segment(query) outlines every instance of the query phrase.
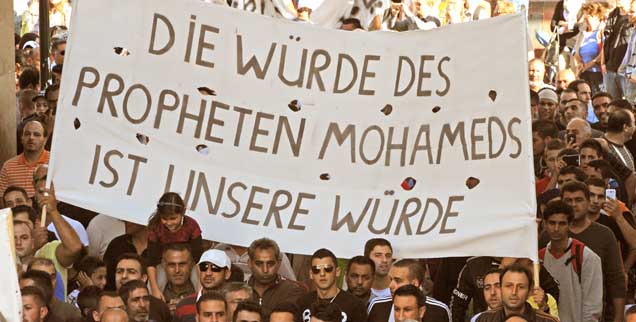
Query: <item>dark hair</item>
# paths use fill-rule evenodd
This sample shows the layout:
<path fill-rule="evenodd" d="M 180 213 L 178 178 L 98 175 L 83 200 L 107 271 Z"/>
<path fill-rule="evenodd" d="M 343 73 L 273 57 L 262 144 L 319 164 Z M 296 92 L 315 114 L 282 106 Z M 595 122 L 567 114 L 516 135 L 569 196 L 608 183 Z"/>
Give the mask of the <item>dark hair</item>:
<path fill-rule="evenodd" d="M 401 259 L 393 264 L 393 267 L 408 268 L 409 272 L 409 278 L 412 280 L 418 280 L 419 284 L 423 283 L 425 275 L 425 271 L 423 267 L 417 260 L 413 259 Z"/>
<path fill-rule="evenodd" d="M 310 306 L 311 316 L 325 322 L 340 322 L 342 319 L 342 313 L 340 309 L 337 304 L 333 303 L 325 303 L 315 302 Z"/>
<path fill-rule="evenodd" d="M 557 138 L 559 131 L 556 125 L 553 121 L 545 120 L 536 120 L 532 122 L 532 133 L 537 132 L 537 134 L 540 138 L 545 139 L 546 137 Z"/>
<path fill-rule="evenodd" d="M 35 41 L 39 38 L 38 34 L 32 32 L 28 32 L 28 33 L 23 34 L 19 42 L 19 49 L 21 49 L 23 48 L 25 43 L 29 41 Z"/>
<path fill-rule="evenodd" d="M 63 64 L 58 64 L 54 66 L 51 69 L 52 72 L 56 73 L 61 74 L 63 70 Z M 55 85 L 57 85 L 56 83 Z"/>
<path fill-rule="evenodd" d="M 561 188 L 561 198 L 563 198 L 564 192 L 573 192 L 582 191 L 584 194 L 587 200 L 589 200 L 589 190 L 586 184 L 580 181 L 572 181 L 565 183 Z"/>
<path fill-rule="evenodd" d="M 375 274 L 375 263 L 369 258 L 365 256 L 359 256 L 361 255 L 353 257 L 349 260 L 347 264 L 346 271 L 349 272 L 351 268 L 352 264 L 363 265 L 367 265 L 371 267 L 371 270 L 372 274 Z"/>
<path fill-rule="evenodd" d="M 96 257 L 91 256 L 87 256 L 82 259 L 79 262 L 76 267 L 79 271 L 85 272 L 89 277 L 93 274 L 95 270 L 101 267 L 105 267 L 106 266 L 104 262 L 98 258 Z"/>
<path fill-rule="evenodd" d="M 128 252 L 130 253 L 125 253 L 119 256 L 116 261 L 115 263 L 115 267 L 123 260 L 133 260 L 137 261 L 140 265 L 141 272 L 142 276 L 147 274 L 147 266 L 143 257 L 135 253 L 132 253 Z"/>
<path fill-rule="evenodd" d="M 256 250 L 269 249 L 273 249 L 276 257 L 278 261 L 282 261 L 282 256 L 278 244 L 274 240 L 267 238 L 261 238 L 253 241 L 248 248 L 248 254 L 249 258 L 253 260 L 255 255 Z"/>
<path fill-rule="evenodd" d="M 155 213 L 150 217 L 148 227 L 150 228 L 158 226 L 162 217 L 169 216 L 173 214 L 179 214 L 183 216 L 185 215 L 185 204 L 183 200 L 178 193 L 172 192 L 167 192 L 162 195 L 157 204 L 157 208 Z"/>
<path fill-rule="evenodd" d="M 98 301 L 100 296 L 103 291 L 98 286 L 92 285 L 81 290 L 77 298 L 77 303 L 80 309 L 81 313 L 83 317 L 90 317 L 93 311 L 97 310 Z"/>
<path fill-rule="evenodd" d="M 606 97 L 610 99 L 610 101 L 614 98 L 607 92 L 602 91 L 598 91 L 593 95 L 591 99 L 593 100 L 600 97 Z"/>
<path fill-rule="evenodd" d="M 539 104 L 540 98 L 537 92 L 532 90 L 529 91 L 531 105 L 535 105 Z"/>
<path fill-rule="evenodd" d="M 336 257 L 331 251 L 325 248 L 321 248 L 313 253 L 310 259 L 310 263 L 315 259 L 328 258 L 332 259 L 334 266 L 338 265 Z"/>
<path fill-rule="evenodd" d="M 550 201 L 555 198 L 560 198 L 560 190 L 556 188 L 552 189 L 550 189 L 545 191 L 538 196 L 537 199 L 537 204 L 540 205 L 545 205 Z"/>
<path fill-rule="evenodd" d="M 45 296 L 40 288 L 39 288 L 35 286 L 27 286 L 23 288 L 21 288 L 20 292 L 22 297 L 27 296 L 32 296 L 37 304 L 42 307 L 42 306 L 46 306 L 48 302 L 46 301 Z"/>
<path fill-rule="evenodd" d="M 573 90 L 578 94 L 579 89 L 578 88 L 579 85 L 582 84 L 587 84 L 590 89 L 592 88 L 591 84 L 587 81 L 582 79 L 578 79 L 573 81 L 568 85 L 568 89 L 572 89 Z"/>
<path fill-rule="evenodd" d="M 393 249 L 391 244 L 388 240 L 381 238 L 373 238 L 368 240 L 365 244 L 364 249 L 364 256 L 370 257 L 369 256 L 373 249 L 377 246 L 388 246 L 391 250 L 393 253 Z"/>
<path fill-rule="evenodd" d="M 24 205 L 20 205 L 12 208 L 12 211 L 14 214 L 26 212 L 28 214 L 29 220 L 33 224 L 35 225 L 35 220 L 37 220 L 38 216 L 38 215 L 35 210 L 31 207 Z"/>
<path fill-rule="evenodd" d="M 581 181 L 582 182 L 586 180 L 587 179 L 587 175 L 579 167 L 573 166 L 568 166 L 560 170 L 558 175 L 561 176 L 561 175 L 574 174 L 577 181 Z"/>
<path fill-rule="evenodd" d="M 491 274 L 499 274 L 501 275 L 502 270 L 500 268 L 496 267 L 497 268 L 492 268 L 487 271 L 483 276 L 485 280 L 485 277 Z"/>
<path fill-rule="evenodd" d="M 598 156 L 601 158 L 605 159 L 605 152 L 600 143 L 595 139 L 588 139 L 584 141 L 583 141 L 579 147 L 579 151 L 583 149 L 583 148 L 587 148 L 592 149 L 596 151 Z"/>
<path fill-rule="evenodd" d="M 529 282 L 529 289 L 533 289 L 533 277 L 531 272 L 524 266 L 517 263 L 508 266 L 503 268 L 503 269 L 500 276 L 500 283 L 503 284 L 503 279 L 505 275 L 509 272 L 521 273 L 525 274 Z"/>
<path fill-rule="evenodd" d="M 278 303 L 272 310 L 270 314 L 270 316 L 274 313 L 290 313 L 294 317 L 294 321 L 297 321 L 296 317 L 297 317 L 299 313 L 299 309 L 297 305 L 291 302 L 281 302 L 283 303 Z"/>
<path fill-rule="evenodd" d="M 165 255 L 166 252 L 171 251 L 180 252 L 187 251 L 189 255 L 189 259 L 192 261 L 193 260 L 192 255 L 192 251 L 189 244 L 187 243 L 180 242 L 176 242 L 174 243 L 170 243 L 163 246 L 162 255 Z M 166 256 L 161 256 L 164 257 Z"/>
<path fill-rule="evenodd" d="M 363 29 L 361 25 L 361 23 L 359 19 L 353 18 L 347 18 L 342 21 L 343 26 L 345 24 L 352 24 L 354 25 L 354 29 Z"/>
<path fill-rule="evenodd" d="M 548 202 L 548 203 L 543 213 L 543 220 L 546 221 L 553 215 L 558 214 L 565 214 L 567 218 L 567 223 L 571 223 L 574 218 L 574 213 L 573 208 L 566 203 L 561 200 L 555 200 Z"/>
<path fill-rule="evenodd" d="M 29 66 L 27 66 L 22 69 L 22 73 L 19 77 L 19 88 L 22 89 L 26 89 L 30 86 L 32 86 L 32 88 L 36 88 L 39 83 L 40 78 L 38 72 L 36 68 Z"/>
<path fill-rule="evenodd" d="M 99 304 L 104 297 L 115 298 L 121 298 L 121 297 L 117 292 L 113 291 L 104 291 L 102 292 L 101 292 L 98 298 L 97 307 L 98 308 L 99 308 Z M 123 304 L 126 305 L 126 303 Z M 123 302 L 123 299 L 122 300 Z"/>
<path fill-rule="evenodd" d="M 127 303 L 130 295 L 134 290 L 139 289 L 146 289 L 147 291 L 147 287 L 146 283 L 140 280 L 131 280 L 121 285 L 121 286 L 118 292 L 119 295 L 122 299 L 127 306 Z"/>
<path fill-rule="evenodd" d="M 609 116 L 607 126 L 607 132 L 611 132 L 615 133 L 623 131 L 623 126 L 628 125 L 629 127 L 631 121 L 630 116 L 631 112 L 623 109 L 619 109 L 612 112 Z"/>
<path fill-rule="evenodd" d="M 633 106 L 628 100 L 622 99 L 618 99 L 611 101 L 609 104 L 609 106 L 614 106 L 618 109 L 616 110 L 625 109 L 631 111 L 633 110 Z"/>
<path fill-rule="evenodd" d="M 588 178 L 585 182 L 586 185 L 588 185 L 588 190 L 590 185 L 591 186 L 600 187 L 605 189 L 606 187 L 604 180 L 594 177 L 590 177 L 592 178 Z"/>
<path fill-rule="evenodd" d="M 565 148 L 567 149 L 563 149 L 559 152 L 558 157 L 560 157 L 566 155 L 571 155 L 576 154 L 578 155 L 579 153 L 580 152 L 575 149 L 571 148 Z"/>
<path fill-rule="evenodd" d="M 231 265 L 230 270 L 230 278 L 225 282 L 242 282 L 245 280 L 245 276 L 243 271 L 239 266 L 235 265 Z"/>
<path fill-rule="evenodd" d="M 545 149 L 546 151 L 551 150 L 560 150 L 564 149 L 566 145 L 565 144 L 562 140 L 556 139 L 551 139 L 546 145 Z"/>
<path fill-rule="evenodd" d="M 6 195 L 12 192 L 16 192 L 16 191 L 21 193 L 25 199 L 29 199 L 27 192 L 24 188 L 17 186 L 13 185 L 6 188 L 2 196 L 4 202 Z"/>
<path fill-rule="evenodd" d="M 618 177 L 613 170 L 611 166 L 607 160 L 599 159 L 588 162 L 588 166 L 598 170 L 600 171 L 603 178 L 603 179 L 612 178 L 616 178 Z"/>
<path fill-rule="evenodd" d="M 196 306 L 197 312 L 199 312 L 201 308 L 201 303 L 208 301 L 216 301 L 223 302 L 225 310 L 226 312 L 227 310 L 227 303 L 225 297 L 220 293 L 216 291 L 211 291 L 209 292 L 204 292 L 199 298 L 196 302 Z"/>
<path fill-rule="evenodd" d="M 40 289 L 40 290 L 44 296 L 45 302 L 48 303 L 51 301 L 53 294 L 53 290 L 51 278 L 48 273 L 42 271 L 36 270 L 28 270 L 27 272 L 23 273 L 20 279 L 29 279 L 33 281 L 35 286 Z"/>
<path fill-rule="evenodd" d="M 241 311 L 245 311 L 260 314 L 258 315 L 262 318 L 263 316 L 261 307 L 256 303 L 252 301 L 245 301 L 238 304 L 234 312 L 234 316 L 233 316 L 231 321 L 236 322 L 238 314 Z"/>
<path fill-rule="evenodd" d="M 54 91 L 59 90 L 59 84 L 53 84 L 49 86 L 48 86 L 45 91 L 45 97 L 48 101 L 48 97 L 50 93 Z"/>
<path fill-rule="evenodd" d="M 411 284 L 407 284 L 400 287 L 395 290 L 394 294 L 394 298 L 398 296 L 412 296 L 416 298 L 418 308 L 420 308 L 426 305 L 426 298 L 420 289 L 415 286 Z"/>
<path fill-rule="evenodd" d="M 635 314 L 636 312 L 636 305 L 633 305 L 628 308 L 630 309 L 627 309 L 625 313 L 625 317 L 629 316 L 627 315 Z"/>

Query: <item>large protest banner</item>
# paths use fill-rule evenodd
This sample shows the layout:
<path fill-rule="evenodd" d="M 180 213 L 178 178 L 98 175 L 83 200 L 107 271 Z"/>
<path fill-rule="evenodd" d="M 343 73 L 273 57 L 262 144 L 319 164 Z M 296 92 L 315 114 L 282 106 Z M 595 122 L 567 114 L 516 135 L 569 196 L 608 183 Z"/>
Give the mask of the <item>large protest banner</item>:
<path fill-rule="evenodd" d="M 536 229 L 526 51 L 524 16 L 514 15 L 423 32 L 348 32 L 322 29 L 311 25 L 280 20 L 195 1 L 112 1 L 82 0 L 75 7 L 56 122 L 49 180 L 53 180 L 59 199 L 88 209 L 144 224 L 164 191 L 178 191 L 188 203 L 188 214 L 196 218 L 203 230 L 204 238 L 245 246 L 258 236 L 274 237 L 286 252 L 308 254 L 321 247 L 329 247 L 341 258 L 361 254 L 365 240 L 378 236 L 392 240 L 399 256 L 427 257 L 473 255 L 536 257 Z"/>
<path fill-rule="evenodd" d="M 18 279 L 18 275 L 16 271 L 16 258 L 14 252 L 15 249 L 13 235 L 13 217 L 10 208 L 0 209 L 0 284 L 3 288 L 2 295 L 2 299 L 0 302 L 0 313 L 5 321 L 22 321 L 22 303 Z"/>

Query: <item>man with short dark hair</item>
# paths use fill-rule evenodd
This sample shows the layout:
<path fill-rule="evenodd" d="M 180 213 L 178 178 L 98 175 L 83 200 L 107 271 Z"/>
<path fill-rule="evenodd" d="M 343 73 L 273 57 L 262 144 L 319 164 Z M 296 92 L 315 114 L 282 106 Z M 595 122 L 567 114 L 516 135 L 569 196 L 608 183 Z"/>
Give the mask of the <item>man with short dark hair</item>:
<path fill-rule="evenodd" d="M 125 253 L 119 257 L 116 264 L 115 275 L 115 280 L 116 290 L 119 291 L 123 284 L 133 280 L 140 280 L 145 283 L 147 282 L 147 272 L 145 263 L 142 257 L 134 253 Z M 150 303 L 149 310 L 150 319 L 155 320 L 158 322 L 166 322 L 171 321 L 171 315 L 168 306 L 162 301 L 150 295 L 149 301 Z"/>
<path fill-rule="evenodd" d="M 177 305 L 175 315 L 175 321 L 186 322 L 194 322 L 196 317 L 196 305 L 197 301 L 203 294 L 214 291 L 221 291 L 226 281 L 230 278 L 231 270 L 231 261 L 224 251 L 215 249 L 211 249 L 204 252 L 201 257 L 197 266 L 198 278 L 200 285 L 200 289 L 198 293 L 194 293 L 182 299 Z"/>
<path fill-rule="evenodd" d="M 593 93 L 591 84 L 587 81 L 582 79 L 578 79 L 569 84 L 568 88 L 575 90 L 577 94 L 578 99 L 585 103 L 586 107 L 586 111 L 587 116 L 586 120 L 591 123 L 597 123 L 598 119 L 594 113 L 593 109 L 591 105 L 591 98 Z M 597 92 L 595 88 L 594 93 Z"/>
<path fill-rule="evenodd" d="M 389 273 L 390 281 L 389 287 L 391 293 L 391 297 L 378 297 L 371 300 L 368 310 L 369 312 L 368 322 L 394 322 L 394 308 L 393 297 L 396 289 L 405 285 L 412 285 L 421 289 L 425 274 L 425 270 L 421 264 L 417 261 L 412 259 L 403 259 L 393 264 Z M 445 304 L 431 297 L 425 297 L 426 307 L 427 313 L 421 322 L 442 322 L 450 320 L 450 311 Z"/>
<path fill-rule="evenodd" d="M 426 301 L 424 296 L 419 288 L 410 284 L 402 285 L 394 291 L 393 301 L 394 305 L 394 322 L 403 322 L 407 320 L 423 321 L 426 311 Z"/>
<path fill-rule="evenodd" d="M 134 322 L 149 322 L 150 302 L 150 297 L 147 286 L 142 280 L 131 280 L 122 285 L 119 290 L 118 293 L 126 305 L 126 311 L 130 320 Z"/>
<path fill-rule="evenodd" d="M 309 322 L 312 314 L 311 309 L 312 303 L 320 302 L 327 303 L 334 303 L 339 306 L 342 312 L 342 318 L 341 322 L 366 322 L 367 318 L 365 309 L 366 305 L 356 297 L 347 292 L 342 291 L 336 284 L 337 280 L 340 275 L 340 269 L 337 265 L 337 260 L 334 254 L 330 250 L 322 248 L 316 251 L 311 257 L 311 266 L 309 274 L 312 283 L 316 290 L 305 295 L 299 299 L 297 303 L 299 308 L 302 313 L 302 322 Z"/>
<path fill-rule="evenodd" d="M 546 313 L 533 309 L 527 302 L 533 288 L 533 280 L 532 273 L 523 266 L 518 264 L 513 264 L 503 269 L 500 277 L 502 300 L 503 305 L 499 309 L 482 312 L 476 321 L 478 322 L 505 321 L 508 316 L 515 314 L 522 315 L 527 321 L 544 322 L 558 322 L 558 319 Z"/>
<path fill-rule="evenodd" d="M 29 286 L 35 286 L 41 291 L 44 296 L 45 302 L 49 310 L 50 319 L 60 321 L 64 321 L 68 319 L 75 319 L 80 318 L 81 313 L 72 305 L 58 300 L 53 294 L 53 282 L 56 277 L 54 268 L 53 270 L 30 270 L 22 274 L 20 277 L 19 283 L 21 288 Z"/>
<path fill-rule="evenodd" d="M 501 269 L 497 268 L 494 268 L 485 273 L 483 280 L 483 294 L 486 302 L 488 306 L 488 310 L 494 310 L 500 308 L 503 304 L 501 298 L 501 288 L 500 281 Z M 475 322 L 483 312 L 479 312 L 471 318 L 470 322 Z"/>
<path fill-rule="evenodd" d="M 118 294 L 114 292 L 110 292 L 106 291 L 101 294 L 98 301 L 97 310 L 93 312 L 93 320 L 100 322 L 103 315 L 105 311 L 112 309 L 117 309 L 121 310 L 125 312 L 125 304 L 122 299 Z"/>
<path fill-rule="evenodd" d="M 587 103 L 577 98 L 576 99 L 572 99 L 565 104 L 563 111 L 564 118 L 566 124 L 570 122 L 573 119 L 577 117 L 587 121 L 587 117 L 588 119 Z"/>
<path fill-rule="evenodd" d="M 6 188 L 2 197 L 4 206 L 8 208 L 11 208 L 22 205 L 28 206 L 32 206 L 32 201 L 29 197 L 25 189 L 17 186 L 10 186 Z"/>
<path fill-rule="evenodd" d="M 604 309 L 605 315 L 605 321 L 612 321 L 617 322 L 622 321 L 626 295 L 625 278 L 617 241 L 609 228 L 591 221 L 588 214 L 590 199 L 590 192 L 586 184 L 578 181 L 565 183 L 561 188 L 561 199 L 573 209 L 574 218 L 569 227 L 569 236 L 582 242 L 601 258 L 604 288 L 606 301 Z M 545 230 L 540 236 L 540 247 L 545 247 L 550 238 Z"/>
<path fill-rule="evenodd" d="M 296 318 L 299 314 L 297 306 L 292 303 L 282 303 L 275 307 L 270 315 L 269 322 L 297 322 Z"/>
<path fill-rule="evenodd" d="M 280 249 L 274 240 L 266 238 L 263 238 L 253 241 L 248 249 L 249 259 L 249 264 L 252 274 L 248 283 L 254 290 L 253 297 L 254 301 L 262 307 L 263 316 L 268 317 L 273 307 L 282 302 L 296 302 L 301 296 L 305 294 L 305 289 L 297 282 L 285 279 L 278 274 L 281 263 L 281 254 Z"/>
<path fill-rule="evenodd" d="M 382 238 L 374 238 L 367 241 L 364 248 L 364 255 L 372 260 L 375 264 L 375 274 L 373 284 L 372 286 L 370 299 L 377 297 L 386 297 L 390 296 L 389 284 L 390 282 L 388 275 L 390 269 L 393 261 L 393 250 L 389 241 Z"/>
<path fill-rule="evenodd" d="M 34 286 L 26 286 L 20 290 L 21 295 L 22 299 L 22 322 L 44 322 L 47 317 L 49 313 L 44 296 L 41 291 L 41 290 Z"/>
<path fill-rule="evenodd" d="M 562 322 L 576 322 L 581 321 L 592 322 L 601 320 L 603 304 L 602 294 L 599 290 L 603 288 L 601 259 L 595 253 L 578 240 L 568 237 L 570 224 L 574 218 L 574 211 L 569 205 L 562 201 L 556 200 L 548 203 L 543 213 L 543 221 L 545 229 L 550 239 L 550 243 L 539 251 L 539 257 L 546 268 L 559 283 L 560 295 L 559 308 L 559 317 Z"/>
<path fill-rule="evenodd" d="M 309 322 L 340 322 L 342 313 L 338 306 L 332 303 L 313 303 L 312 306 L 312 315 Z"/>
<path fill-rule="evenodd" d="M 359 298 L 366 306 L 369 302 L 375 273 L 375 264 L 368 257 L 362 256 L 355 256 L 348 261 L 345 278 L 347 286 L 347 292 Z"/>
<path fill-rule="evenodd" d="M 260 306 L 254 302 L 248 301 L 247 302 L 243 302 L 238 305 L 234 313 L 232 320 L 232 322 L 260 322 L 264 321 L 264 315 Z"/>
<path fill-rule="evenodd" d="M 569 101 L 573 100 L 578 99 L 576 91 L 570 89 L 566 89 L 561 92 L 559 103 L 557 115 L 556 119 L 558 128 L 563 131 L 566 128 L 568 121 L 565 116 L 566 105 Z"/>
<path fill-rule="evenodd" d="M 192 266 L 192 257 L 191 252 L 187 245 L 182 243 L 173 243 L 165 246 L 163 250 L 162 263 L 167 279 L 167 283 L 163 291 L 165 302 L 169 305 L 171 313 L 174 315 L 176 308 L 178 302 L 195 292 L 195 287 L 191 280 Z"/>
<path fill-rule="evenodd" d="M 594 113 L 599 121 L 599 122 L 592 124 L 592 128 L 600 131 L 605 132 L 607 128 L 607 123 L 609 115 L 608 110 L 610 104 L 612 100 L 612 98 L 610 94 L 606 92 L 598 92 L 592 96 L 592 106 Z"/>
<path fill-rule="evenodd" d="M 88 286 L 81 291 L 78 296 L 77 303 L 81 313 L 84 322 L 95 322 L 93 318 L 93 311 L 96 311 L 98 305 L 99 297 L 103 291 L 103 290 L 96 286 Z"/>
<path fill-rule="evenodd" d="M 557 179 L 558 188 L 569 182 L 576 181 L 584 181 L 587 179 L 587 175 L 579 167 L 575 166 L 566 166 L 560 170 Z"/>
<path fill-rule="evenodd" d="M 203 294 L 199 297 L 196 303 L 196 322 L 224 322 L 228 321 L 229 317 L 227 315 L 227 304 L 223 296 L 219 293 L 215 291 L 211 291 Z"/>

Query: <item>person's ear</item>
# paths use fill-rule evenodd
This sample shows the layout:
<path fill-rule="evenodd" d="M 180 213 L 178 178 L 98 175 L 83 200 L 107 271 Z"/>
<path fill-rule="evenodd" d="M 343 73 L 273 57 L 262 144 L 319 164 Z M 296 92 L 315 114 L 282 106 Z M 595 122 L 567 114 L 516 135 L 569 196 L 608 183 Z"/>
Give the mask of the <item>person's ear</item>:
<path fill-rule="evenodd" d="M 141 280 L 145 283 L 147 283 L 148 277 L 148 275 L 147 274 L 143 274 L 141 278 Z"/>
<path fill-rule="evenodd" d="M 420 320 L 424 317 L 426 309 L 426 306 L 423 306 L 418 309 L 418 315 L 420 318 Z"/>
<path fill-rule="evenodd" d="M 93 310 L 92 312 L 92 316 L 94 321 L 100 321 L 100 316 L 98 311 L 97 310 Z"/>
<path fill-rule="evenodd" d="M 40 320 L 43 321 L 44 321 L 46 316 L 47 316 L 49 311 L 47 306 L 46 305 L 40 308 Z"/>
<path fill-rule="evenodd" d="M 231 276 L 231 272 L 232 273 L 230 268 L 228 268 L 225 270 L 225 274 L 224 278 L 226 281 L 230 279 Z"/>
<path fill-rule="evenodd" d="M 338 268 L 336 265 L 336 277 L 339 278 L 341 274 L 341 270 L 339 266 Z"/>

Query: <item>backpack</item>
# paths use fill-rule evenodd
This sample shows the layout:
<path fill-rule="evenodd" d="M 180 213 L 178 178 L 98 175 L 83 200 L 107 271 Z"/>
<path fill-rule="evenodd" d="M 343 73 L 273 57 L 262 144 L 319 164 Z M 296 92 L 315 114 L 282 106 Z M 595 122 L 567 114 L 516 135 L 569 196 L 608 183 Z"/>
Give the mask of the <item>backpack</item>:
<path fill-rule="evenodd" d="M 565 263 L 566 266 L 572 264 L 572 268 L 576 273 L 578 277 L 579 283 L 581 282 L 582 266 L 583 258 L 583 253 L 585 245 L 581 242 L 573 238 L 572 241 L 568 247 L 565 251 L 567 253 L 569 250 L 570 256 Z M 539 259 L 542 264 L 544 259 L 547 247 L 546 247 L 539 250 Z"/>

